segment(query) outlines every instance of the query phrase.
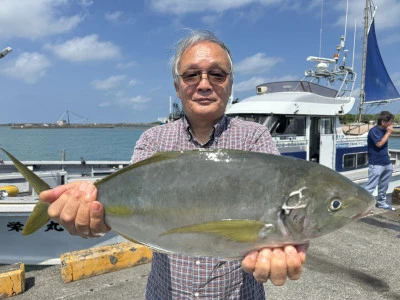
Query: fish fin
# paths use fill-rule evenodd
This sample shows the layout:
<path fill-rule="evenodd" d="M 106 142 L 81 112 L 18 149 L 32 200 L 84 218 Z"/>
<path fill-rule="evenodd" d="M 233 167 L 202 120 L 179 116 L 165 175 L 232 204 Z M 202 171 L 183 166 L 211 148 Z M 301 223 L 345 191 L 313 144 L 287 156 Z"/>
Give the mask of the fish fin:
<path fill-rule="evenodd" d="M 145 245 L 141 243 L 131 238 L 130 238 L 114 229 L 113 230 L 114 232 L 126 239 L 130 241 L 131 242 L 138 244 Z"/>
<path fill-rule="evenodd" d="M 155 154 L 148 158 L 130 165 L 123 168 L 111 174 L 106 176 L 95 182 L 94 183 L 95 186 L 98 186 L 103 183 L 121 174 L 129 171 L 136 168 L 153 163 L 159 161 L 167 160 L 183 154 L 184 153 L 176 151 L 173 151 L 169 152 L 160 152 Z"/>
<path fill-rule="evenodd" d="M 35 191 L 38 195 L 43 191 L 50 189 L 50 186 L 40 178 L 33 172 L 30 170 L 21 162 L 10 153 L 4 149 L 0 148 L 11 160 L 14 164 L 17 169 L 31 185 Z"/>
<path fill-rule="evenodd" d="M 110 215 L 122 217 L 129 217 L 133 215 L 133 209 L 130 208 L 126 206 L 120 205 L 112 205 L 107 206 L 104 206 L 104 208 L 106 215 Z"/>
<path fill-rule="evenodd" d="M 191 225 L 169 230 L 160 235 L 165 235 L 181 233 L 198 233 L 213 234 L 233 241 L 246 243 L 247 242 L 253 242 L 258 240 L 260 230 L 264 227 L 264 223 L 259 221 L 251 220 L 221 220 L 217 221 Z"/>
<path fill-rule="evenodd" d="M 40 228 L 46 224 L 50 219 L 47 213 L 47 211 L 49 204 L 39 199 L 37 203 L 27 221 L 22 232 L 23 235 L 28 235 L 33 233 Z M 2 148 L 0 148 L 11 160 L 14 164 L 17 169 L 24 177 L 30 184 L 38 195 L 43 191 L 50 189 L 50 186 L 39 177 L 35 173 L 30 170 L 21 162 L 6 150 Z"/>
<path fill-rule="evenodd" d="M 94 185 L 97 186 L 121 174 L 129 171 L 133 169 L 153 163 L 160 161 L 163 161 L 173 159 L 177 157 L 181 157 L 185 155 L 190 155 L 196 152 L 213 153 L 225 153 L 223 152 L 230 153 L 235 151 L 237 152 L 241 150 L 214 149 L 203 148 L 199 149 L 182 151 L 174 151 L 158 152 L 154 154 L 150 157 L 143 160 L 130 165 L 119 170 L 95 182 Z"/>
<path fill-rule="evenodd" d="M 50 204 L 39 199 L 23 228 L 22 235 L 29 235 L 33 233 L 39 229 L 47 223 L 50 219 L 47 212 L 49 205 Z"/>

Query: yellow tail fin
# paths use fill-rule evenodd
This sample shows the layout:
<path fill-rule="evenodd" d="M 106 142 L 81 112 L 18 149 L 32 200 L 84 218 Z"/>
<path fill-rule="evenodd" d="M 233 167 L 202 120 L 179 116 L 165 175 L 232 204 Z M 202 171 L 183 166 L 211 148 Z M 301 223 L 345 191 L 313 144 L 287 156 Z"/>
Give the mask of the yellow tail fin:
<path fill-rule="evenodd" d="M 47 223 L 50 219 L 47 213 L 47 211 L 49 204 L 39 199 L 38 202 L 34 208 L 25 225 L 22 232 L 23 235 L 28 235 L 33 233 L 39 229 Z M 39 195 L 43 191 L 50 189 L 50 186 L 29 169 L 11 154 L 3 148 L 0 148 L 11 160 L 15 166 L 18 170 L 31 185 L 35 191 Z"/>

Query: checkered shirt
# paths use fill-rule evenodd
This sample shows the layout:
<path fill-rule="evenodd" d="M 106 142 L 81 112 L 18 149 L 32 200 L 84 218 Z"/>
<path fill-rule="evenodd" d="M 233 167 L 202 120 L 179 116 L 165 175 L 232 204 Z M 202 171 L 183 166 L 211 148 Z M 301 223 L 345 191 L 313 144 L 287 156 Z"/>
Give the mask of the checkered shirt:
<path fill-rule="evenodd" d="M 264 287 L 254 279 L 253 275 L 242 271 L 240 260 L 224 261 L 210 257 L 193 257 L 177 254 L 170 254 L 154 253 L 151 272 L 148 280 L 146 292 L 146 299 L 152 300 L 179 299 L 241 299 L 252 300 L 265 299 Z M 209 141 L 205 144 L 200 144 L 195 138 L 186 119 L 185 118 L 163 125 L 152 128 L 144 132 L 137 142 L 131 161 L 134 163 L 147 158 L 157 152 L 189 150 L 200 148 L 217 148 L 243 150 L 270 153 L 280 155 L 267 128 L 259 124 L 225 116 L 215 125 Z"/>

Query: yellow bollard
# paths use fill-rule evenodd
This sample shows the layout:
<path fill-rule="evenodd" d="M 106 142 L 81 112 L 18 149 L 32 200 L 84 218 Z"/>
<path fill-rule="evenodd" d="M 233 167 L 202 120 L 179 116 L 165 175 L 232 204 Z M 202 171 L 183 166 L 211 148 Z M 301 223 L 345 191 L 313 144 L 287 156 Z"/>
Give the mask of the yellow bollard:
<path fill-rule="evenodd" d="M 121 242 L 121 243 L 100 247 L 93 248 L 67 253 L 61 256 L 61 277 L 65 283 L 102 274 L 107 273 L 134 266 L 147 263 L 152 260 L 152 252 L 149 248 L 142 245 L 131 242 Z"/>
<path fill-rule="evenodd" d="M 392 196 L 392 204 L 396 205 L 400 205 L 400 187 L 396 187 L 393 191 Z"/>
<path fill-rule="evenodd" d="M 11 297 L 23 293 L 25 290 L 25 268 L 24 263 L 16 263 L 16 264 L 0 266 L 0 299 Z"/>

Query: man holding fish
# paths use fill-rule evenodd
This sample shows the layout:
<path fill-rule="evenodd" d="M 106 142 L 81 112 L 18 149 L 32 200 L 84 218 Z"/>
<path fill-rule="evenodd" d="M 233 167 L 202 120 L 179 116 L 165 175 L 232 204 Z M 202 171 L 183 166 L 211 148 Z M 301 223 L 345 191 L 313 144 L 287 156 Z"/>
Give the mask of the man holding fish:
<path fill-rule="evenodd" d="M 193 31 L 177 44 L 175 56 L 172 63 L 172 70 L 177 96 L 181 99 L 185 117 L 174 122 L 152 128 L 143 133 L 136 145 L 132 159 L 133 163 L 143 160 L 160 151 L 176 151 L 203 148 L 223 148 L 279 154 L 267 128 L 259 124 L 229 118 L 224 114 L 233 84 L 233 66 L 230 51 L 223 43 L 209 31 Z M 266 248 L 248 253 L 243 259 L 226 261 L 210 257 L 194 257 L 178 254 L 165 254 L 155 252 L 146 293 L 146 299 L 190 299 L 194 298 L 221 299 L 265 299 L 263 283 L 269 279 L 274 285 L 282 285 L 288 277 L 293 280 L 299 279 L 302 272 L 302 265 L 305 261 L 308 244 L 294 246 L 290 245 L 274 248 Z M 100 236 L 111 229 L 104 223 L 104 209 L 101 203 L 96 201 L 97 189 L 91 182 L 76 181 L 41 193 L 41 200 L 51 203 L 48 210 L 49 216 L 58 222 L 73 235 L 77 235 L 87 238 Z"/>

